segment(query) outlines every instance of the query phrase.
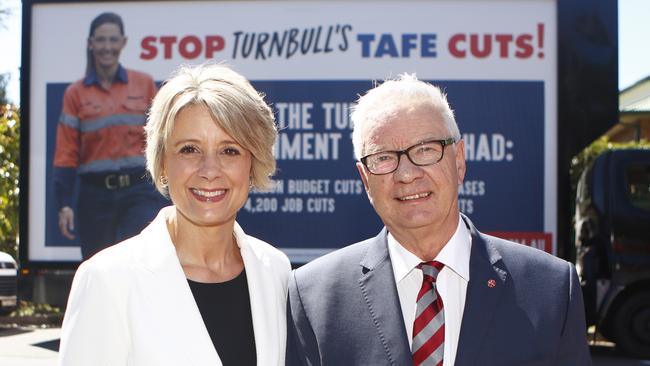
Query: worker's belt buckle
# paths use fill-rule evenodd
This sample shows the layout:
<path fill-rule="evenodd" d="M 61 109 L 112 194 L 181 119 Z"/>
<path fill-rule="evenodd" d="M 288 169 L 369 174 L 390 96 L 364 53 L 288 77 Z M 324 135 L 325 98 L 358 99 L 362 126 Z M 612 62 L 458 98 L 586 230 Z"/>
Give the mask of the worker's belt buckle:
<path fill-rule="evenodd" d="M 110 174 L 104 177 L 104 184 L 105 188 L 109 190 L 114 190 L 131 186 L 131 178 L 129 174 Z"/>

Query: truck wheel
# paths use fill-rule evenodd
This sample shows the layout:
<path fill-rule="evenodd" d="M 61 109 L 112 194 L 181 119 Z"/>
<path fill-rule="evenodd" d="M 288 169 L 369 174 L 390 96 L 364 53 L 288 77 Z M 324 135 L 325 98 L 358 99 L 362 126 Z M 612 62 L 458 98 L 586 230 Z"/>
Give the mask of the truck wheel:
<path fill-rule="evenodd" d="M 650 292 L 639 292 L 631 295 L 624 300 L 620 305 L 614 316 L 612 324 L 612 329 L 617 348 L 629 355 L 646 359 L 650 358 Z"/>

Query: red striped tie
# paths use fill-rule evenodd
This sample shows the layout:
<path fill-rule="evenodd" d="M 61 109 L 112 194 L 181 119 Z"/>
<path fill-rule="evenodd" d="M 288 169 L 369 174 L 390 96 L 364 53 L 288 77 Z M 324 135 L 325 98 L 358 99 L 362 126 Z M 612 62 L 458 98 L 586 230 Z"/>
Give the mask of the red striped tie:
<path fill-rule="evenodd" d="M 422 263 L 417 267 L 423 270 L 423 283 L 417 297 L 417 307 L 413 330 L 413 341 L 412 345 L 413 361 L 415 366 L 423 365 L 432 366 L 442 366 L 443 362 L 444 344 L 444 312 L 442 300 L 438 294 L 436 287 L 436 279 L 438 274 L 445 265 L 436 261 Z"/>

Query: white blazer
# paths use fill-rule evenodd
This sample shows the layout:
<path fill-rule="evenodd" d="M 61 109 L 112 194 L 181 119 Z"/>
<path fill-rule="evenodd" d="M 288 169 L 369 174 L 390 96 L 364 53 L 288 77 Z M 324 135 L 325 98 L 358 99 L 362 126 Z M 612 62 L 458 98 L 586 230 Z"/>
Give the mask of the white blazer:
<path fill-rule="evenodd" d="M 107 365 L 113 366 L 128 365 L 158 366 L 169 365 L 222 365 L 205 326 L 167 230 L 166 218 L 174 208 L 169 206 L 160 211 L 155 220 L 138 235 L 104 250 L 80 265 L 74 278 L 62 327 L 59 357 L 59 365 L 70 366 Z M 286 338 L 286 306 L 287 284 L 290 267 L 287 257 L 269 244 L 245 234 L 239 225 L 235 222 L 234 235 L 242 255 L 248 283 L 258 365 L 284 365 Z"/>

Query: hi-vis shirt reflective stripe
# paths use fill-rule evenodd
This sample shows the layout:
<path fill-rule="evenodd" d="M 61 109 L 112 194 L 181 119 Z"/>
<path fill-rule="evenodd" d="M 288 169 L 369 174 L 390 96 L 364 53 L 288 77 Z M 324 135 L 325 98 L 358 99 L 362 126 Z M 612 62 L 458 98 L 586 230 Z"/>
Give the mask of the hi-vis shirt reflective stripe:
<path fill-rule="evenodd" d="M 108 90 L 101 88 L 97 83 L 87 84 L 80 80 L 69 86 L 64 95 L 63 109 L 57 129 L 56 147 L 54 161 L 54 168 L 76 168 L 78 173 L 118 171 L 123 169 L 144 166 L 143 154 L 145 143 L 144 128 L 147 110 L 156 92 L 156 88 L 152 78 L 146 74 L 135 71 L 127 70 L 125 82 L 115 81 Z"/>

